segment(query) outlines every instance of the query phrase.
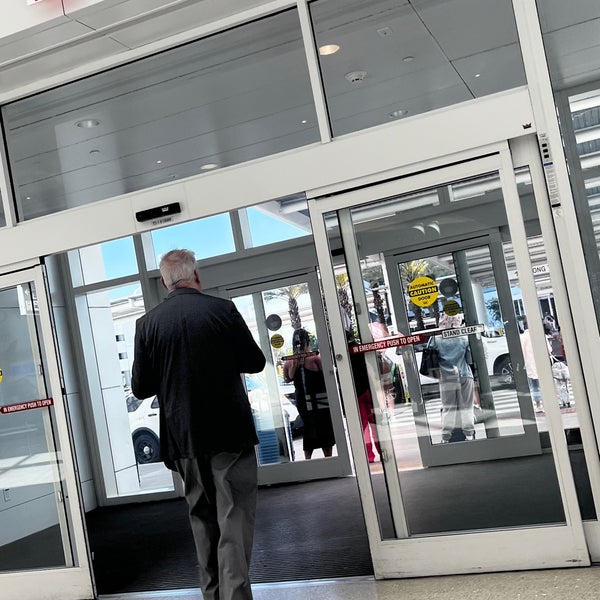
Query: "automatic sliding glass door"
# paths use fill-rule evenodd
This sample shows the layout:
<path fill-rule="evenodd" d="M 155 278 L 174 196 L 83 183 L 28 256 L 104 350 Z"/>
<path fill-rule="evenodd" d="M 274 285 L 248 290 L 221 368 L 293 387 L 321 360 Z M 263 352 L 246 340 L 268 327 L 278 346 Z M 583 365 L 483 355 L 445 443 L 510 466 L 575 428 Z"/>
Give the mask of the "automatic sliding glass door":
<path fill-rule="evenodd" d="M 349 475 L 351 470 L 343 420 L 334 372 L 320 289 L 314 272 L 229 290 L 225 293 L 234 301 L 267 358 L 267 364 L 263 372 L 244 376 L 260 442 L 257 449 L 259 465 L 259 483 L 264 484 Z M 306 344 L 302 343 L 300 332 L 304 332 Z"/>
<path fill-rule="evenodd" d="M 43 587 L 45 595 L 75 600 L 92 597 L 93 593 L 71 448 L 67 425 L 63 393 L 54 346 L 51 322 L 42 272 L 40 267 L 25 272 L 0 277 L 0 418 L 0 580 L 5 600 L 36 600 Z"/>
<path fill-rule="evenodd" d="M 377 576 L 394 577 L 585 564 L 589 561 L 548 352 L 527 243 L 528 216 L 521 211 L 513 167 L 507 146 L 499 146 L 497 154 L 342 194 L 312 200 L 310 206 L 350 436 Z M 426 376 L 419 372 L 423 349 L 432 339 L 445 356 L 446 375 Z M 371 419 L 365 419 L 359 374 L 367 369 Z M 535 411 L 536 388 L 531 380 L 533 365 L 545 402 L 543 422 Z M 366 461 L 374 433 L 378 443 L 374 462 Z"/>

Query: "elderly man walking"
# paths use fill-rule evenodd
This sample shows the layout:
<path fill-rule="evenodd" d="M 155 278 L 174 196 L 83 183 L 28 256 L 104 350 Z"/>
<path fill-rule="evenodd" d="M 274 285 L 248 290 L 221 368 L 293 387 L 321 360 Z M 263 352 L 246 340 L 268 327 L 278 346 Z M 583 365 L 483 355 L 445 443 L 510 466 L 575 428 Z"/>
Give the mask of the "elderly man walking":
<path fill-rule="evenodd" d="M 252 600 L 252 594 L 248 575 L 253 538 L 257 491 L 257 465 L 254 447 L 258 442 L 251 409 L 241 375 L 263 371 L 266 359 L 232 301 L 213 297 L 203 293 L 194 253 L 188 250 L 172 250 L 163 256 L 160 262 L 161 281 L 169 292 L 166 300 L 136 321 L 135 355 L 132 373 L 132 391 L 139 399 L 157 395 L 160 406 L 161 456 L 167 467 L 178 472 L 183 479 L 200 570 L 200 585 L 205 600 Z"/>

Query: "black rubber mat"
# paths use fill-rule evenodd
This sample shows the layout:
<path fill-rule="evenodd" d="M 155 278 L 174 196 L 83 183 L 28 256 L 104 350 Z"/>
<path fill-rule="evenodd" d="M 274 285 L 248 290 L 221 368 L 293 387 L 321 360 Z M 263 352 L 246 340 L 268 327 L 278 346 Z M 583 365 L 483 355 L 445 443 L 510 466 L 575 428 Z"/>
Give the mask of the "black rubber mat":
<path fill-rule="evenodd" d="M 371 575 L 373 571 L 356 481 L 353 477 L 261 488 L 259 494 L 251 579 L 256 583 Z M 407 518 L 412 535 L 434 534 L 440 532 L 559 523 L 565 521 L 551 453 L 529 457 L 405 471 L 400 474 Z M 87 521 L 99 594 L 197 587 L 195 552 L 184 499 L 99 509 L 88 514 Z M 583 519 L 595 519 L 594 505 L 582 451 L 570 452 Z M 372 479 L 383 538 L 395 538 L 388 504 L 384 478 L 380 473 Z"/>
<path fill-rule="evenodd" d="M 251 569 L 251 581 L 257 583 L 372 575 L 373 570 L 356 481 L 353 477 L 262 488 L 259 492 L 255 539 Z M 187 515 L 187 505 L 183 499 L 97 509 L 86 516 L 98 593 L 103 594 L 198 587 L 194 545 Z"/>

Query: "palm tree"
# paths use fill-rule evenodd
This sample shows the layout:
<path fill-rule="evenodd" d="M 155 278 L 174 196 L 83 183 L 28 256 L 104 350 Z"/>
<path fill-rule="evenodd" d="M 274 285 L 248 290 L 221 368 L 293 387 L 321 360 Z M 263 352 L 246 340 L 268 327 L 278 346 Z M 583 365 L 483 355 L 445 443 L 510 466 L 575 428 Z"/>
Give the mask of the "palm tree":
<path fill-rule="evenodd" d="M 297 299 L 301 294 L 308 293 L 308 283 L 300 283 L 268 291 L 264 293 L 264 298 L 267 302 L 276 298 L 287 299 L 288 305 L 288 313 L 290 317 L 291 326 L 295 330 L 301 328 L 302 326 Z"/>
<path fill-rule="evenodd" d="M 347 322 L 350 326 L 351 331 L 353 328 L 353 309 L 349 293 L 349 279 L 347 273 L 342 273 L 335 276 L 339 304 L 342 311 L 347 317 Z"/>
<path fill-rule="evenodd" d="M 378 282 L 371 282 L 371 289 L 373 296 L 373 302 L 377 317 L 377 322 L 384 324 L 386 323 L 384 304 L 383 299 L 380 293 L 380 288 Z"/>

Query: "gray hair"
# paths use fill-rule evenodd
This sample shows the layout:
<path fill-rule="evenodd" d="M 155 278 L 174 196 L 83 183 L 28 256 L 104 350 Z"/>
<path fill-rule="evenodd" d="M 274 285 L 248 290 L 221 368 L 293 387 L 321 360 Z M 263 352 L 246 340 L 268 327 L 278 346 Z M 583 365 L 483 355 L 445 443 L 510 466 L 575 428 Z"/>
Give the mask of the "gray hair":
<path fill-rule="evenodd" d="M 186 249 L 175 249 L 168 252 L 161 257 L 159 265 L 160 272 L 166 287 L 170 290 L 174 288 L 178 282 L 194 282 L 194 272 L 196 268 L 196 261 L 194 252 Z"/>

